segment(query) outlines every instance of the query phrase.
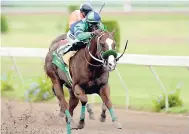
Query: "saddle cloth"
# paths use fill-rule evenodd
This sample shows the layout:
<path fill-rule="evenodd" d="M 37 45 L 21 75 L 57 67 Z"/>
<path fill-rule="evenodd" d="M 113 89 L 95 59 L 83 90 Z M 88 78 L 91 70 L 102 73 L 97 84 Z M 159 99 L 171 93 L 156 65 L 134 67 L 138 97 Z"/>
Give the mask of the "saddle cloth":
<path fill-rule="evenodd" d="M 58 47 L 53 53 L 53 58 L 52 63 L 54 64 L 64 72 L 65 72 L 66 75 L 68 79 L 70 85 L 72 86 L 72 79 L 70 73 L 69 66 L 70 58 L 75 55 L 77 51 L 69 51 L 68 53 L 68 51 L 72 46 L 72 44 L 77 42 L 77 40 L 74 40 L 74 41 L 70 39 L 66 38 L 68 39 L 62 40 L 59 42 L 58 41 L 59 46 Z"/>

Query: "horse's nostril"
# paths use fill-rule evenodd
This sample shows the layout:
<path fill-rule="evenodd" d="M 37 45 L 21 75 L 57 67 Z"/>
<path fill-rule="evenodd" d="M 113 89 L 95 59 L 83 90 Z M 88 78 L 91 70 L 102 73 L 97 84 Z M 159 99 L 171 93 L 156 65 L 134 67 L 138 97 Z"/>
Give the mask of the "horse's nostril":
<path fill-rule="evenodd" d="M 112 63 L 109 63 L 110 66 L 112 66 Z"/>

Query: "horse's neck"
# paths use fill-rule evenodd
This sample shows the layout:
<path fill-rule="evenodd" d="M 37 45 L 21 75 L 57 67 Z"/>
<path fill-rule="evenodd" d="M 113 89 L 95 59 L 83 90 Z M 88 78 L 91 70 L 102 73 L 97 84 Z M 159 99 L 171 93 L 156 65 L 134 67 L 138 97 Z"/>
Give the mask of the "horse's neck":
<path fill-rule="evenodd" d="M 96 58 L 98 58 L 96 54 L 97 52 L 97 42 L 94 38 L 92 41 L 91 39 L 91 42 L 89 50 L 92 55 Z M 90 71 L 91 70 L 93 74 L 100 73 L 104 72 L 104 70 L 103 66 L 99 67 L 94 67 L 89 65 L 88 67 Z M 90 63 L 97 65 L 102 64 L 92 58 L 88 53 L 88 59 Z"/>
<path fill-rule="evenodd" d="M 90 52 L 93 56 L 96 56 L 97 46 L 97 40 L 96 42 L 95 38 L 93 38 L 90 43 L 91 43 L 90 46 L 89 50 Z"/>
<path fill-rule="evenodd" d="M 92 39 L 89 45 L 91 46 L 89 47 L 89 52 L 87 52 L 87 56 L 86 57 L 87 57 L 87 59 L 90 63 L 92 63 L 92 64 L 98 64 L 98 62 L 96 60 L 94 60 L 94 58 L 92 58 L 93 55 L 95 58 L 98 58 L 96 57 L 97 45 L 95 39 Z M 89 54 L 89 53 L 91 53 Z M 92 54 L 90 55 L 90 54 Z M 92 55 L 92 56 L 91 56 Z"/>

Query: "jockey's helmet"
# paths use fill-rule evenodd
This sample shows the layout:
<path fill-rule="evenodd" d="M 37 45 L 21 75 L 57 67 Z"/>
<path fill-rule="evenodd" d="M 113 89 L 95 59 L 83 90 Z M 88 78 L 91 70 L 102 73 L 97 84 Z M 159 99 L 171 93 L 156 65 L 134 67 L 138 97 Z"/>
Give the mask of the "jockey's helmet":
<path fill-rule="evenodd" d="M 91 11 L 91 13 L 90 11 L 86 17 L 86 22 L 88 23 L 89 27 L 99 26 L 97 25 L 99 25 L 101 21 L 101 17 L 100 17 L 99 13 L 95 12 L 96 11 Z"/>
<path fill-rule="evenodd" d="M 88 3 L 83 3 L 85 4 L 81 4 L 80 9 L 80 11 L 84 13 L 84 17 L 87 16 L 88 13 L 93 10 L 91 5 Z"/>

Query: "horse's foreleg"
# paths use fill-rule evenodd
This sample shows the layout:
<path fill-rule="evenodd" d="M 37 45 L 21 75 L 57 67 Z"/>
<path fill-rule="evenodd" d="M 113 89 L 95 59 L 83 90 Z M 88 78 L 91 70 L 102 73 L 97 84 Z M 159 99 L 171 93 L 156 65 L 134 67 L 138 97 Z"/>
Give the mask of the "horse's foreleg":
<path fill-rule="evenodd" d="M 109 111 L 113 122 L 116 127 L 116 128 L 121 129 L 121 125 L 117 120 L 117 118 L 115 114 L 114 110 L 112 106 L 112 103 L 110 99 L 110 88 L 108 84 L 106 87 L 100 90 L 100 95 L 102 99 L 102 100 L 105 104 Z"/>
<path fill-rule="evenodd" d="M 56 95 L 60 103 L 59 104 L 61 108 L 61 112 L 64 112 L 66 116 L 67 128 L 67 134 L 71 134 L 71 117 L 70 113 L 68 109 L 68 104 L 65 99 L 64 95 L 64 91 L 62 89 L 62 85 L 61 85 L 59 80 L 58 79 L 57 77 L 56 79 L 52 80 L 55 92 Z"/>
<path fill-rule="evenodd" d="M 65 115 L 64 110 L 63 112 L 63 108 L 61 108 L 60 101 L 58 99 L 58 102 L 60 107 L 60 111 L 59 115 L 60 117 L 64 117 Z M 55 90 L 53 85 L 52 87 L 52 90 L 55 96 L 56 96 Z"/>
<path fill-rule="evenodd" d="M 78 126 L 79 130 L 80 129 L 84 128 L 85 122 L 85 113 L 86 105 L 88 101 L 88 100 L 87 96 L 79 85 L 76 85 L 74 88 L 74 93 L 77 98 L 81 101 L 82 105 L 80 119 Z"/>
<path fill-rule="evenodd" d="M 81 101 L 82 106 L 81 109 L 80 120 L 79 121 L 78 128 L 80 129 L 84 128 L 85 124 L 85 113 L 86 109 L 85 111 L 87 102 L 85 102 Z"/>

